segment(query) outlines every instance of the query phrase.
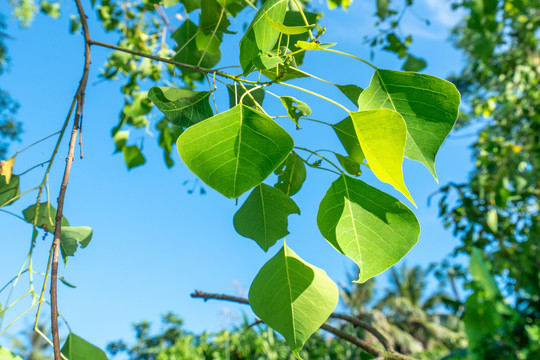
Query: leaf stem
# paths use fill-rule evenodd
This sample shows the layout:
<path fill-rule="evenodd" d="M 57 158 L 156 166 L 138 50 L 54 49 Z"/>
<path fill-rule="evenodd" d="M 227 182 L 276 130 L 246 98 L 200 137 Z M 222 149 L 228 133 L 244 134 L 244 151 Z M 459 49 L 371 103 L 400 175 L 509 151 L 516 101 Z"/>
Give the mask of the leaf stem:
<path fill-rule="evenodd" d="M 339 103 L 324 96 L 306 89 L 295 85 L 290 84 L 277 81 L 276 83 L 282 85 L 294 88 L 305 92 L 318 97 L 325 100 L 338 106 L 348 113 L 349 114 L 351 113 L 350 112 L 346 107 Z"/>
<path fill-rule="evenodd" d="M 294 0 L 294 2 L 300 13 L 303 19 L 306 26 L 310 26 L 310 25 L 303 11 L 302 7 L 299 3 L 298 0 Z M 312 33 L 311 34 L 311 30 L 308 30 L 308 33 L 310 37 L 311 41 L 312 41 L 315 39 Z"/>
<path fill-rule="evenodd" d="M 378 68 L 374 65 L 367 61 L 359 57 L 340 51 L 332 49 L 322 49 L 323 51 L 332 52 L 346 56 L 353 58 L 360 61 L 376 70 L 378 70 Z"/>
<path fill-rule="evenodd" d="M 295 146 L 294 148 L 300 150 L 308 152 L 314 155 L 319 157 L 327 162 L 338 170 L 340 174 L 343 174 L 343 171 L 334 163 L 325 157 L 321 155 L 316 152 L 306 148 L 300 147 Z"/>
<path fill-rule="evenodd" d="M 14 156 L 16 156 L 21 153 L 34 146 L 45 140 L 50 138 L 60 133 L 60 131 L 58 131 L 41 139 L 29 145 L 23 149 L 17 152 L 16 152 Z"/>

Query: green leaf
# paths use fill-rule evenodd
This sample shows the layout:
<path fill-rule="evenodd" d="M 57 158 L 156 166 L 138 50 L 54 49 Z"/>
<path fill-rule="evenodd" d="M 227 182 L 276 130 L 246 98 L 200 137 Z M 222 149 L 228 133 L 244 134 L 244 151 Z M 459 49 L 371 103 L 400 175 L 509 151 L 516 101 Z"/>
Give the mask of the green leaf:
<path fill-rule="evenodd" d="M 39 210 L 36 218 L 36 204 L 30 206 L 23 211 L 23 216 L 26 222 L 33 224 L 35 219 L 36 221 L 36 226 L 45 230 L 49 232 L 54 233 L 56 220 L 55 220 L 57 212 L 55 208 L 50 204 L 44 202 L 39 204 Z M 69 226 L 69 223 L 63 215 L 61 222 L 61 227 Z"/>
<path fill-rule="evenodd" d="M 360 164 L 364 164 L 365 157 L 357 137 L 353 122 L 350 116 L 336 124 L 332 126 L 344 148 L 347 152 L 351 160 L 355 162 Z"/>
<path fill-rule="evenodd" d="M 115 153 L 122 151 L 126 144 L 129 137 L 130 132 L 128 131 L 117 131 L 113 136 L 113 140 L 115 143 Z"/>
<path fill-rule="evenodd" d="M 42 0 L 40 4 L 40 8 L 41 12 L 55 19 L 59 18 L 61 14 L 60 13 L 60 5 L 57 3 L 52 3 L 48 1 L 44 0 Z"/>
<path fill-rule="evenodd" d="M 291 196 L 297 193 L 301 188 L 306 178 L 306 170 L 304 162 L 301 157 L 294 152 L 291 152 L 284 162 L 275 170 L 275 174 L 279 176 L 274 187 L 278 188 L 288 196 Z"/>
<path fill-rule="evenodd" d="M 404 182 L 402 166 L 407 130 L 406 124 L 400 114 L 391 110 L 382 108 L 380 109 L 351 113 L 353 122 L 359 142 L 370 168 L 377 177 L 382 181 L 390 184 L 404 195 L 414 204 L 415 204 Z"/>
<path fill-rule="evenodd" d="M 233 84 L 227 84 L 227 89 L 229 94 L 229 98 L 230 108 L 232 108 L 239 104 L 243 94 L 246 92 L 243 87 L 235 83 Z M 253 99 L 260 105 L 262 105 L 265 95 L 265 91 L 261 88 L 260 88 L 250 91 L 251 96 L 247 95 L 243 97 L 242 102 L 243 104 L 252 108 L 256 109 L 257 107 Z M 255 87 L 250 85 L 245 85 L 245 88 L 249 91 Z"/>
<path fill-rule="evenodd" d="M 390 0 L 378 0 L 376 1 L 377 9 L 376 14 L 381 20 L 385 20 L 388 14 L 388 10 L 390 2 Z"/>
<path fill-rule="evenodd" d="M 279 166 L 291 151 L 294 145 L 293 140 L 287 132 L 267 116 L 248 107 L 240 104 L 231 109 L 190 127 L 178 137 L 177 146 L 180 156 L 187 166 L 205 183 L 228 198 L 235 198 L 259 184 Z"/>
<path fill-rule="evenodd" d="M 170 36 L 177 42 L 176 54 L 172 57 L 174 61 L 180 62 L 196 66 L 199 62 L 205 50 L 199 50 L 196 43 L 196 36 L 201 31 L 197 25 L 188 19 Z M 212 68 L 218 63 L 221 58 L 221 50 L 215 54 L 206 53 L 200 64 L 201 67 L 208 68 Z M 200 80 L 204 79 L 204 74 L 195 70 L 180 68 L 183 73 L 188 75 L 195 80 Z"/>
<path fill-rule="evenodd" d="M 283 23 L 287 8 L 288 0 L 266 0 L 253 19 L 240 42 L 240 62 L 243 72 L 246 76 L 254 70 L 253 60 L 260 55 L 272 50 L 278 39 L 279 35 L 279 31 L 273 28 L 265 19 L 265 14 L 273 21 Z"/>
<path fill-rule="evenodd" d="M 490 271 L 489 265 L 487 261 L 483 257 L 482 251 L 475 247 L 473 247 L 470 259 L 469 271 L 477 285 L 485 292 L 482 295 L 489 299 L 495 299 L 500 296 L 500 292 L 496 282 Z"/>
<path fill-rule="evenodd" d="M 19 356 L 14 354 L 7 349 L 3 347 L 0 347 L 0 360 L 21 360 L 23 359 Z M 1 312 L 1 306 L 0 308 L 0 314 Z"/>
<path fill-rule="evenodd" d="M 171 156 L 173 143 L 175 145 L 177 140 L 179 136 L 183 131 L 183 129 L 175 125 L 170 123 L 168 119 L 164 117 L 156 124 L 156 128 L 159 132 L 159 136 L 158 141 L 160 146 L 163 150 L 164 158 L 166 164 L 168 168 L 172 167 L 175 164 Z"/>
<path fill-rule="evenodd" d="M 356 106 L 358 106 L 358 102 L 361 92 L 362 94 L 363 89 L 355 85 L 337 85 L 336 83 L 336 87 Z"/>
<path fill-rule="evenodd" d="M 305 24 L 304 19 L 301 13 L 298 11 L 287 10 L 283 24 L 286 26 L 294 27 L 297 26 L 304 26 Z M 288 35 L 288 41 L 284 41 L 287 39 L 283 39 L 281 46 L 286 46 L 288 42 L 288 53 L 289 52 L 293 52 L 297 50 L 295 46 L 296 42 L 301 41 L 306 41 L 309 37 L 309 33 L 301 33 L 303 34 L 292 35 Z M 309 24 L 316 25 L 318 18 L 322 15 L 318 13 L 303 11 L 304 14 Z M 295 61 L 296 67 L 300 66 L 303 62 L 305 52 L 299 52 L 293 56 Z M 278 48 L 276 46 L 274 50 Z"/>
<path fill-rule="evenodd" d="M 5 176 L 0 175 L 0 208 L 4 206 L 10 205 L 17 200 L 11 202 L 9 201 L 20 195 L 19 176 L 15 175 L 11 175 L 9 184 L 6 184 L 6 180 Z"/>
<path fill-rule="evenodd" d="M 405 157 L 422 163 L 428 168 L 435 178 L 437 178 L 434 164 L 437 152 L 455 123 L 457 118 L 460 99 L 460 94 L 452 83 L 430 75 L 386 70 L 377 70 L 373 76 L 370 85 L 361 93 L 359 101 L 359 110 L 369 110 L 383 107 L 396 111 L 401 114 L 407 125 L 407 138 L 405 150 Z"/>
<path fill-rule="evenodd" d="M 362 172 L 360 168 L 360 163 L 356 162 L 352 158 L 348 156 L 344 156 L 340 154 L 336 153 L 335 155 L 337 159 L 345 171 L 349 174 L 355 177 L 359 176 L 363 173 Z"/>
<path fill-rule="evenodd" d="M 148 91 L 148 96 L 163 114 L 174 124 L 183 127 L 188 127 L 212 116 L 213 112 L 209 102 L 211 91 L 194 91 L 186 89 L 181 89 L 165 87 L 153 87 Z"/>
<path fill-rule="evenodd" d="M 217 0 L 221 5 L 221 6 L 225 7 L 227 11 L 231 16 L 235 17 L 248 5 L 248 1 L 244 0 Z"/>
<path fill-rule="evenodd" d="M 75 15 L 71 15 L 70 18 L 69 29 L 69 33 L 72 34 L 73 34 L 79 30 L 80 26 L 81 25 L 79 16 Z"/>
<path fill-rule="evenodd" d="M 299 129 L 299 118 L 303 116 L 308 116 L 311 114 L 311 110 L 307 104 L 301 101 L 300 101 L 293 97 L 289 96 L 281 96 L 280 99 L 287 110 L 288 114 L 291 119 L 296 125 L 297 129 Z"/>
<path fill-rule="evenodd" d="M 205 0 L 201 2 L 201 11 L 200 22 L 199 26 L 201 30 L 210 32 L 211 34 L 217 26 L 217 32 L 233 34 L 235 33 L 227 30 L 227 29 L 230 24 L 230 22 L 227 18 L 226 12 L 224 7 L 216 0 Z"/>
<path fill-rule="evenodd" d="M 306 33 L 310 30 L 316 25 L 314 24 L 310 25 L 298 26 L 287 26 L 280 22 L 274 21 L 265 13 L 265 18 L 268 23 L 275 29 L 284 34 L 291 35 L 296 35 Z"/>
<path fill-rule="evenodd" d="M 122 150 L 126 164 L 129 170 L 136 167 L 143 165 L 146 161 L 143 155 L 138 147 L 134 145 L 130 145 L 132 146 L 125 146 Z"/>
<path fill-rule="evenodd" d="M 339 296 L 339 292 L 337 286 L 327 275 L 324 271 L 304 261 L 285 245 L 278 253 L 263 266 L 255 278 L 249 290 L 249 301 L 252 309 L 256 315 L 270 327 L 281 334 L 297 357 L 305 342 L 328 318 L 337 305 Z"/>
<path fill-rule="evenodd" d="M 255 240 L 257 243 L 265 252 L 279 240 L 289 234 L 288 227 L 288 216 L 293 213 L 300 214 L 300 210 L 293 200 L 277 188 L 265 184 L 261 184 L 254 188 L 242 206 L 235 215 L 233 220 L 236 231 L 243 236 Z"/>
<path fill-rule="evenodd" d="M 67 226 L 61 228 L 61 238 L 60 247 L 63 260 L 66 265 L 68 256 L 74 256 L 75 253 L 78 247 L 84 248 L 88 245 L 91 240 L 93 232 L 91 228 L 86 226 L 74 227 Z"/>
<path fill-rule="evenodd" d="M 498 233 L 498 216 L 497 211 L 494 207 L 488 211 L 487 216 L 487 224 L 490 230 L 494 233 Z"/>
<path fill-rule="evenodd" d="M 261 70 L 274 69 L 275 67 L 284 63 L 285 59 L 280 56 L 273 55 L 270 53 L 266 53 L 268 54 L 263 54 L 253 59 L 253 63 L 256 68 Z"/>
<path fill-rule="evenodd" d="M 201 0 L 180 0 L 181 3 L 184 4 L 185 9 L 187 13 L 189 13 L 201 7 Z"/>
<path fill-rule="evenodd" d="M 94 345 L 89 343 L 85 340 L 72 333 L 70 333 L 64 345 L 61 350 L 61 353 L 70 360 L 107 360 L 106 354 L 100 349 Z"/>
<path fill-rule="evenodd" d="M 415 71 L 420 71 L 426 68 L 427 64 L 425 60 L 420 58 L 418 58 L 410 54 L 408 54 L 407 59 L 403 65 L 402 69 L 405 71 L 412 71 L 417 72 Z"/>
<path fill-rule="evenodd" d="M 323 50 L 334 46 L 338 43 L 321 43 L 313 42 L 299 41 L 296 43 L 296 47 L 297 47 L 304 50 Z"/>
<path fill-rule="evenodd" d="M 298 66 L 296 62 L 297 56 L 287 57 L 287 55 L 291 54 L 291 50 L 284 46 L 282 46 L 279 53 L 281 58 L 282 57 L 285 59 L 283 64 L 278 64 L 277 67 L 270 69 L 264 69 L 265 65 L 260 63 L 264 62 L 258 57 L 252 62 L 257 68 L 261 69 L 263 73 L 268 79 L 273 80 L 285 81 L 290 79 L 306 77 L 306 74 L 296 69 Z M 270 54 L 277 56 L 277 51 L 273 50 Z"/>
<path fill-rule="evenodd" d="M 222 33 L 213 34 L 213 32 L 206 32 L 200 31 L 197 35 L 195 39 L 197 49 L 202 51 L 206 50 L 208 54 L 212 54 L 215 55 L 220 54 L 220 47 L 222 40 Z"/>
<path fill-rule="evenodd" d="M 327 241 L 338 251 L 355 261 L 360 269 L 358 282 L 363 282 L 381 273 L 399 261 L 417 243 L 420 232 L 420 226 L 413 212 L 398 200 L 360 180 L 343 175 L 333 182 L 320 204 L 317 219 L 318 228 Z"/>

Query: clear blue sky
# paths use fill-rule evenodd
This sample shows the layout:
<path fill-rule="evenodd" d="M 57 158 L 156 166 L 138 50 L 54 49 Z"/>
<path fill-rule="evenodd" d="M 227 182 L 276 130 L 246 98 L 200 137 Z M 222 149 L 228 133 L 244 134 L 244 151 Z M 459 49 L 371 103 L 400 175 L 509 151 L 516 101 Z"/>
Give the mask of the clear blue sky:
<path fill-rule="evenodd" d="M 94 228 L 94 237 L 88 248 L 79 251 L 59 272 L 78 288 L 59 287 L 59 308 L 77 334 L 102 347 L 108 342 L 120 338 L 131 339 L 131 323 L 142 320 L 157 321 L 162 313 L 173 310 L 185 319 L 186 328 L 194 331 L 215 330 L 228 325 L 246 308 L 232 304 L 191 299 L 189 295 L 194 289 L 235 294 L 245 292 L 261 266 L 280 248 L 277 244 L 266 254 L 252 241 L 236 234 L 232 222 L 237 205 L 209 188 L 205 196 L 188 194 L 183 182 L 195 178 L 174 153 L 177 166 L 168 171 L 164 165 L 153 126 L 160 117 L 157 111 L 152 117 L 144 148 L 148 164 L 128 172 L 121 155 L 113 155 L 114 146 L 109 132 L 116 123 L 123 103 L 119 82 L 99 82 L 97 76 L 109 50 L 93 47 L 92 52 L 92 67 L 85 105 L 84 126 L 84 160 L 75 161 L 66 199 L 65 214 L 72 226 L 85 225 Z M 21 105 L 18 117 L 24 124 L 22 143 L 11 146 L 12 153 L 34 141 L 58 130 L 64 118 L 80 77 L 83 60 L 82 38 L 78 35 L 68 35 L 69 14 L 76 12 L 71 2 L 63 1 L 63 17 L 57 21 L 39 14 L 29 29 L 21 29 L 13 18 L 8 18 L 8 33 L 16 39 L 8 42 L 11 64 L 8 72 L 0 77 L 1 84 Z M 308 169 L 308 180 L 295 199 L 303 214 L 289 216 L 288 245 L 307 261 L 326 270 L 335 282 L 346 281 L 345 273 L 353 268 L 353 263 L 335 251 L 321 236 L 316 226 L 316 212 L 320 200 L 333 180 L 333 175 L 322 171 Z M 448 41 L 448 29 L 458 18 L 449 8 L 446 0 L 421 0 L 412 14 L 404 18 L 404 31 L 415 34 L 414 53 L 429 60 L 426 73 L 444 77 L 459 70 L 462 64 L 461 56 Z M 437 204 L 427 207 L 427 197 L 440 187 L 426 169 L 417 163 L 406 161 L 404 168 L 406 182 L 419 207 L 415 210 L 422 227 L 420 241 L 405 258 L 408 264 L 426 264 L 443 259 L 458 243 L 437 219 Z M 348 12 L 326 10 L 321 23 L 328 28 L 323 41 L 338 43 L 337 49 L 368 58 L 370 50 L 361 39 L 373 29 L 374 2 L 356 1 Z M 0 286 L 14 276 L 25 258 L 31 233 L 31 226 L 0 212 Z M 358 62 L 332 54 L 307 55 L 304 70 L 337 83 L 367 86 L 372 70 Z M 473 138 L 454 138 L 450 137 L 439 152 L 437 163 L 440 184 L 464 180 L 472 167 L 469 146 Z M 330 128 L 305 122 L 301 131 L 295 131 L 289 120 L 279 119 L 280 124 L 293 133 L 297 146 L 340 147 Z M 285 88 L 271 90 L 281 95 L 293 95 L 310 104 L 314 117 L 329 122 L 337 122 L 346 116 L 342 110 L 303 93 L 292 92 Z M 19 173 L 37 163 L 47 160 L 53 145 L 53 139 L 17 157 L 15 172 Z M 63 144 L 55 167 L 50 176 L 51 201 L 55 203 L 63 168 L 67 144 Z M 102 32 L 88 1 L 83 1 L 89 16 L 92 37 L 96 40 L 114 42 L 114 38 Z M 238 64 L 237 36 L 224 43 L 222 65 Z M 335 88 L 318 85 L 314 80 L 297 80 L 297 84 L 316 88 L 331 98 L 348 102 Z M 43 269 L 51 239 L 49 235 L 45 241 L 38 239 L 34 268 Z M 401 63 L 392 55 L 380 51 L 373 60 L 380 68 L 399 69 Z M 411 206 L 401 195 L 379 181 L 366 171 L 362 178 L 369 183 L 389 192 Z M 22 177 L 22 189 L 33 187 L 42 176 L 40 169 Z M 8 208 L 18 214 L 34 201 L 34 193 Z M 268 111 L 274 115 L 285 115 L 282 106 L 271 97 L 267 97 Z M 7 324 L 30 304 L 22 302 L 7 315 Z M 17 331 L 32 323 L 35 311 L 31 312 L 12 329 Z M 14 293 L 21 294 L 28 290 L 28 278 L 24 276 Z M 219 110 L 225 110 L 228 100 L 225 92 L 219 91 Z M 8 14 L 11 10 L 4 0 L 0 5 L 0 12 Z M 232 26 L 241 32 L 242 21 L 238 19 Z M 431 18 L 432 25 L 428 27 L 419 18 Z M 37 276 L 35 286 L 40 286 L 43 277 Z M 385 282 L 384 274 L 378 277 L 380 284 Z M 0 336 L 0 344 L 7 340 Z"/>

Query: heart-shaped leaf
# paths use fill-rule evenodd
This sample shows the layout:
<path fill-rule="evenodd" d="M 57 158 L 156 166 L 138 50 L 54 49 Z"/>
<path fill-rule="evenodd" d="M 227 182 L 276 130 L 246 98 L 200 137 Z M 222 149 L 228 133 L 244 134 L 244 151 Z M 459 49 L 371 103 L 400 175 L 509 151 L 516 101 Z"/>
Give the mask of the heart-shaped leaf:
<path fill-rule="evenodd" d="M 420 162 L 425 165 L 436 179 L 435 160 L 437 152 L 454 125 L 457 119 L 460 100 L 460 94 L 452 83 L 433 76 L 423 74 L 385 70 L 377 70 L 373 76 L 370 84 L 359 97 L 359 111 L 381 108 L 391 109 L 401 114 L 407 125 L 407 137 L 404 155 L 408 158 Z"/>
<path fill-rule="evenodd" d="M 414 202 L 403 180 L 403 172 L 402 167 L 404 150 L 406 138 L 406 125 L 400 114 L 391 110 L 382 108 L 380 109 L 350 113 L 361 148 L 373 173 L 382 181 L 390 184 L 404 195 L 414 204 Z"/>
<path fill-rule="evenodd" d="M 420 232 L 420 226 L 413 212 L 398 200 L 360 180 L 341 175 L 337 180 L 333 182 L 320 204 L 317 219 L 318 227 L 325 239 L 339 251 L 356 262 L 360 269 L 359 282 L 364 282 L 370 278 L 379 274 L 398 262 L 417 243 Z"/>
<path fill-rule="evenodd" d="M 153 87 L 148 91 L 148 96 L 163 114 L 174 124 L 183 127 L 188 127 L 214 115 L 209 102 L 210 91 L 194 91 L 186 89 L 181 89 L 165 87 Z"/>
<path fill-rule="evenodd" d="M 327 275 L 324 271 L 304 261 L 285 245 L 280 251 L 262 267 L 251 285 L 249 292 L 249 302 L 254 313 L 270 327 L 280 333 L 285 339 L 296 357 L 306 341 L 328 318 L 337 305 L 339 296 L 339 292 L 337 286 Z"/>
<path fill-rule="evenodd" d="M 185 163 L 202 181 L 228 198 L 235 198 L 259 184 L 279 166 L 291 151 L 294 145 L 293 140 L 287 132 L 267 116 L 244 105 L 240 104 L 231 109 L 190 127 L 178 137 L 177 146 L 180 156 Z"/>
<path fill-rule="evenodd" d="M 278 240 L 289 234 L 288 228 L 288 216 L 293 213 L 300 214 L 300 210 L 293 200 L 277 188 L 265 184 L 261 184 L 253 189 L 251 193 L 242 206 L 237 212 L 234 217 L 234 225 L 237 232 L 241 235 L 255 240 L 260 247 L 266 252 Z"/>
<path fill-rule="evenodd" d="M 60 247 L 63 260 L 66 265 L 68 256 L 73 256 L 80 245 L 81 248 L 84 248 L 88 245 L 92 238 L 93 232 L 91 228 L 86 226 L 74 227 L 66 226 L 61 228 L 61 238 Z"/>

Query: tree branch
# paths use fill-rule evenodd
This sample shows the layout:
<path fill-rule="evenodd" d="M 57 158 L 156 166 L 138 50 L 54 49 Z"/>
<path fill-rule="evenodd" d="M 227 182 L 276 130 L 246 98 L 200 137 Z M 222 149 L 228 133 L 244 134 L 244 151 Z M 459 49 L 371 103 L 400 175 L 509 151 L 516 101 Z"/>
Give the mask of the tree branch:
<path fill-rule="evenodd" d="M 320 327 L 322 329 L 332 333 L 338 337 L 355 345 L 374 356 L 379 357 L 383 356 L 385 359 L 408 360 L 414 360 L 411 357 L 395 352 L 390 342 L 383 334 L 370 324 L 362 320 L 352 316 L 336 313 L 332 313 L 329 318 L 344 320 L 373 334 L 381 343 L 387 351 L 384 351 L 376 348 L 372 345 L 361 339 L 325 324 Z M 249 299 L 223 294 L 208 293 L 196 290 L 191 295 L 192 298 L 202 298 L 205 302 L 211 299 L 234 302 L 249 305 Z"/>
<path fill-rule="evenodd" d="M 82 77 L 73 99 L 77 102 L 75 117 L 70 140 L 68 153 L 62 182 L 57 200 L 57 212 L 55 222 L 54 240 L 51 249 L 53 256 L 52 262 L 50 294 L 51 296 L 51 328 L 53 340 L 54 354 L 55 360 L 62 360 L 60 345 L 58 326 L 58 300 L 57 291 L 58 269 L 59 255 L 61 236 L 61 227 L 63 212 L 64 201 L 69 179 L 72 163 L 74 159 L 74 153 L 79 124 L 82 117 L 82 112 L 84 103 L 85 91 L 87 84 L 91 62 L 90 45 L 90 35 L 85 12 L 80 0 L 75 0 L 83 31 L 85 49 L 84 56 L 85 58 Z"/>

